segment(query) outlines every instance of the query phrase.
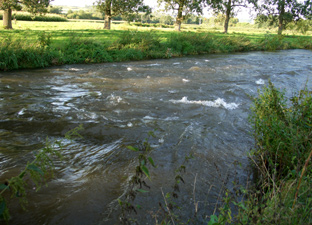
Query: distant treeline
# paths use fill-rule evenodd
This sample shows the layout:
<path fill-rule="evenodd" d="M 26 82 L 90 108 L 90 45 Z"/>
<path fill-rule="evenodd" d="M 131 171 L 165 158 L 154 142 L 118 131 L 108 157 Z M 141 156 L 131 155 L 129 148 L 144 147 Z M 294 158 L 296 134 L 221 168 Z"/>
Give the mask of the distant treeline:
<path fill-rule="evenodd" d="M 67 21 L 67 18 L 61 15 L 55 14 L 50 14 L 50 13 L 43 15 L 34 15 L 30 13 L 26 12 L 13 12 L 12 18 L 14 19 L 12 20 L 25 21 L 41 21 L 58 22 L 62 22 Z M 3 18 L 3 13 L 4 12 L 0 11 L 0 20 L 4 19 Z"/>
<path fill-rule="evenodd" d="M 173 25 L 175 20 L 172 16 L 166 14 L 160 13 L 153 13 L 148 15 L 144 13 L 132 13 L 134 14 L 120 15 L 112 17 L 112 20 L 119 21 L 137 22 L 153 24 Z M 54 6 L 49 8 L 50 13 L 60 14 L 64 15 L 68 19 L 81 19 L 100 20 L 104 20 L 104 14 L 102 14 L 92 7 L 84 8 L 79 10 L 75 8 L 75 10 L 69 9 L 64 9 L 59 6 Z M 220 14 L 215 17 L 210 18 L 206 18 L 201 16 L 192 15 L 187 18 L 183 23 L 188 24 L 204 24 L 223 25 L 225 19 L 225 15 Z M 240 21 L 236 18 L 232 18 L 230 21 L 230 27 L 236 24 Z"/>

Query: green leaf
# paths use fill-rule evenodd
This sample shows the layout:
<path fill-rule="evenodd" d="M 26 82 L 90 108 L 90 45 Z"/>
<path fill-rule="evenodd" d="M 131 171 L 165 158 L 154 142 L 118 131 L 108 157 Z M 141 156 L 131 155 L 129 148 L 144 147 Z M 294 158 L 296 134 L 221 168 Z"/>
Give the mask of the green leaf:
<path fill-rule="evenodd" d="M 149 162 L 150 162 L 153 167 L 157 167 L 156 166 L 152 158 L 150 157 L 148 157 Z"/>
<path fill-rule="evenodd" d="M 148 134 L 148 136 L 156 138 L 156 136 L 154 132 L 153 131 L 149 131 Z"/>
<path fill-rule="evenodd" d="M 137 192 L 143 193 L 147 193 L 150 192 L 142 189 L 141 189 L 136 189 Z"/>
<path fill-rule="evenodd" d="M 0 218 L 2 216 L 6 208 L 6 204 L 4 200 L 5 199 L 1 199 L 0 206 Z"/>
<path fill-rule="evenodd" d="M 138 152 L 140 150 L 138 148 L 131 146 L 127 146 L 127 148 L 133 151 Z"/>
<path fill-rule="evenodd" d="M 218 223 L 218 217 L 216 215 L 212 215 L 210 218 L 210 220 L 208 224 L 209 225 L 219 224 Z"/>
<path fill-rule="evenodd" d="M 121 207 L 123 204 L 123 202 L 119 199 L 117 199 L 118 202 Z"/>
<path fill-rule="evenodd" d="M 149 171 L 147 167 L 143 165 L 142 167 L 141 165 L 141 169 L 146 176 L 150 179 Z"/>
<path fill-rule="evenodd" d="M 19 175 L 20 176 L 18 177 L 22 179 L 26 173 L 27 172 L 23 172 Z"/>
<path fill-rule="evenodd" d="M 10 187 L 4 184 L 0 184 L 0 190 L 4 190 L 9 188 Z"/>
<path fill-rule="evenodd" d="M 32 170 L 39 173 L 39 174 L 43 176 L 44 174 L 42 170 L 40 168 L 33 164 L 31 164 L 27 166 L 27 169 Z"/>

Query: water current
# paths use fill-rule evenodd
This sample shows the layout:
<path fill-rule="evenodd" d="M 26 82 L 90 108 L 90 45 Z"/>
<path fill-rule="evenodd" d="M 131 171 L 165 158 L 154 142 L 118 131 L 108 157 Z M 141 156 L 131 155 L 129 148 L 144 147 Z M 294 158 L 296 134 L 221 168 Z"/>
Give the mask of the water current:
<path fill-rule="evenodd" d="M 278 88 L 285 88 L 289 97 L 305 86 L 311 87 L 312 61 L 312 50 L 288 50 L 275 52 L 258 52 L 231 54 L 204 55 L 164 60 L 156 60 L 88 65 L 69 65 L 44 69 L 0 72 L 0 182 L 17 175 L 33 157 L 33 151 L 39 150 L 44 146 L 46 138 L 54 140 L 62 140 L 66 132 L 82 124 L 84 129 L 81 133 L 84 138 L 71 141 L 64 141 L 63 154 L 66 158 L 61 162 L 56 162 L 57 170 L 56 177 L 48 181 L 48 185 L 37 192 L 31 191 L 28 197 L 29 203 L 27 212 L 23 211 L 16 203 L 11 203 L 12 224 L 119 224 L 118 218 L 120 213 L 116 199 L 122 196 L 127 190 L 130 177 L 134 174 L 138 154 L 126 148 L 127 145 L 135 145 L 149 136 L 148 132 L 153 131 L 157 137 L 148 139 L 153 147 L 151 156 L 158 168 L 150 168 L 151 180 L 146 181 L 150 187 L 149 193 L 139 193 L 134 203 L 143 206 L 134 217 L 138 219 L 139 224 L 155 224 L 153 217 L 159 210 L 158 202 L 164 203 L 163 193 L 171 192 L 174 182 L 175 170 L 184 163 L 187 171 L 183 175 L 184 184 L 180 185 L 179 198 L 175 200 L 182 208 L 179 214 L 186 218 L 194 215 L 194 202 L 198 204 L 198 215 L 202 218 L 213 213 L 221 188 L 226 185 L 230 186 L 231 181 L 237 178 L 242 184 L 246 182 L 248 162 L 247 154 L 254 144 L 251 134 L 251 126 L 248 121 L 252 96 L 256 96 L 258 91 L 271 80 Z M 191 153 L 195 157 L 185 164 L 184 158 Z M 234 165 L 241 162 L 242 167 Z"/>

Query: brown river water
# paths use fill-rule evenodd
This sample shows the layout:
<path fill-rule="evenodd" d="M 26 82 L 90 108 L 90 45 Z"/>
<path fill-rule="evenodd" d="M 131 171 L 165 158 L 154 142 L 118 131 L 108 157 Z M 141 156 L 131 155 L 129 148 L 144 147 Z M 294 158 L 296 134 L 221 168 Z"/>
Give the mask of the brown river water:
<path fill-rule="evenodd" d="M 212 214 L 222 187 L 232 188 L 231 181 L 238 179 L 243 186 L 246 181 L 248 164 L 247 154 L 254 145 L 251 126 L 248 121 L 252 96 L 270 80 L 278 87 L 286 89 L 286 94 L 290 96 L 306 85 L 310 88 L 312 83 L 312 50 L 287 50 L 285 51 L 206 55 L 170 59 L 88 65 L 68 65 L 43 69 L 0 72 L 0 182 L 17 175 L 34 156 L 33 152 L 41 149 L 44 145 L 47 137 L 52 140 L 62 140 L 64 146 L 62 152 L 65 158 L 62 162 L 56 161 L 56 176 L 37 192 L 29 190 L 27 211 L 23 211 L 14 201 L 10 205 L 12 218 L 9 224 L 120 224 L 119 217 L 121 212 L 116 199 L 122 197 L 129 187 L 128 182 L 135 172 L 138 154 L 126 148 L 127 144 L 135 146 L 147 137 L 148 132 L 153 131 L 157 137 L 148 139 L 153 148 L 151 156 L 158 168 L 150 168 L 151 180 L 145 180 L 150 187 L 147 193 L 139 193 L 134 204 L 142 207 L 132 216 L 138 220 L 138 224 L 155 224 L 154 216 L 160 210 L 158 203 L 164 204 L 163 193 L 171 192 L 174 183 L 175 171 L 184 162 L 184 158 L 191 153 L 195 157 L 185 164 L 187 170 L 183 176 L 185 183 L 180 185 L 179 198 L 174 201 L 182 207 L 177 213 L 184 220 L 193 216 L 195 209 L 194 202 L 198 204 L 198 223 L 207 221 L 206 217 Z M 71 141 L 64 139 L 65 133 L 81 124 L 85 127 L 81 134 L 84 138 Z M 241 163 L 242 167 L 236 166 L 237 162 Z"/>

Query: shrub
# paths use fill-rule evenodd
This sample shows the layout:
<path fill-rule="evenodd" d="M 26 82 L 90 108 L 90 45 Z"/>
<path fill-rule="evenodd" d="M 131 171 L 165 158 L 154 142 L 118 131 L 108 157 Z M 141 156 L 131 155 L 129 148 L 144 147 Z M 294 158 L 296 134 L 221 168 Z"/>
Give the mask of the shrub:
<path fill-rule="evenodd" d="M 259 93 L 259 97 L 254 100 L 254 105 L 252 109 L 251 121 L 254 126 L 257 149 L 254 154 L 255 158 L 258 159 L 263 158 L 265 163 L 266 170 L 270 173 L 276 173 L 277 178 L 284 178 L 291 172 L 299 173 L 303 166 L 308 156 L 310 148 L 312 150 L 312 96 L 308 90 L 303 90 L 299 92 L 298 96 L 294 96 L 288 102 L 283 91 L 277 90 L 271 82 L 268 87 L 264 88 L 263 93 Z"/>

